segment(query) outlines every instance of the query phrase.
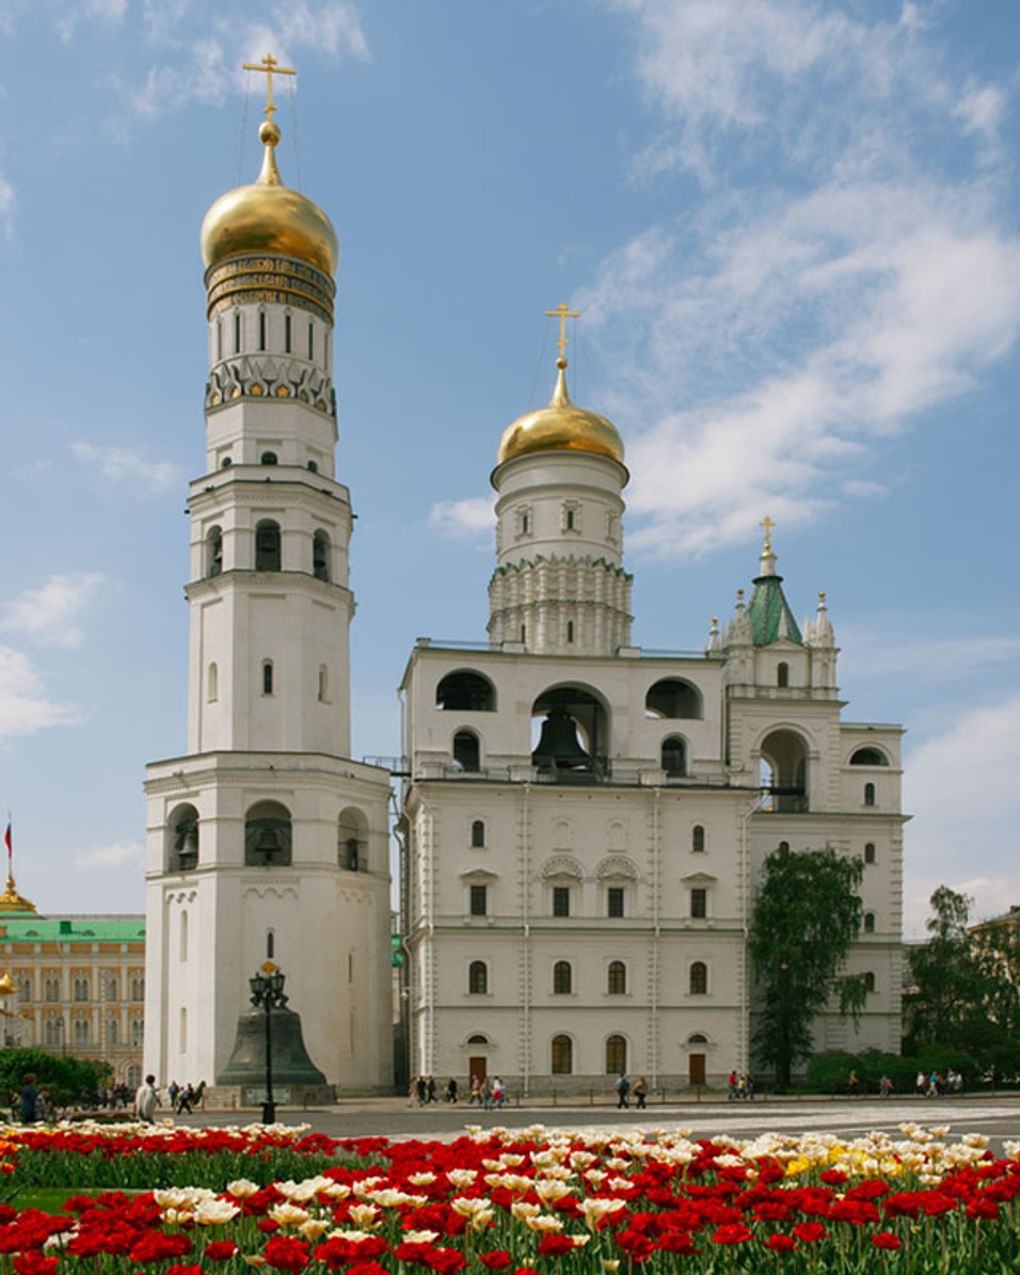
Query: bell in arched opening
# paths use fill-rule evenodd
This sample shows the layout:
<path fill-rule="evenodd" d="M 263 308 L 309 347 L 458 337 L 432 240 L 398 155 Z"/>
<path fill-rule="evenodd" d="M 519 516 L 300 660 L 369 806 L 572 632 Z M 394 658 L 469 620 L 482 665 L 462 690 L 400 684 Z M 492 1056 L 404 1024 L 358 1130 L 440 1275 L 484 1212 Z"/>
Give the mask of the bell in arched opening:
<path fill-rule="evenodd" d="M 591 768 L 592 758 L 579 742 L 576 723 L 561 705 L 553 705 L 542 723 L 540 739 L 532 754 L 532 763 L 540 769 L 586 770 Z"/>

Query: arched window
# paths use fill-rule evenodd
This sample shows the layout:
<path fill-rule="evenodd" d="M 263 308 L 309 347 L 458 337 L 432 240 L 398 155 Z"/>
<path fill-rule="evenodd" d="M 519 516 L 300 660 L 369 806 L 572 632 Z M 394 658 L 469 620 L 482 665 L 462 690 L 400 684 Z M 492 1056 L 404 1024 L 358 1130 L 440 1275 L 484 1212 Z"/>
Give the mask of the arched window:
<path fill-rule="evenodd" d="M 207 700 L 211 703 L 216 702 L 218 698 L 218 667 L 215 661 L 209 664 L 207 672 Z"/>
<path fill-rule="evenodd" d="M 106 1029 L 107 1045 L 116 1046 L 119 1042 L 119 1036 L 118 1023 L 115 1018 L 110 1018 L 106 1024 Z"/>
<path fill-rule="evenodd" d="M 566 628 L 566 640 L 568 644 L 572 644 L 574 641 L 574 621 L 568 621 Z"/>
<path fill-rule="evenodd" d="M 179 928 L 179 960 L 186 963 L 188 959 L 188 929 L 189 923 L 187 910 L 183 910 L 180 915 Z"/>
<path fill-rule="evenodd" d="M 559 995 L 568 995 L 572 993 L 572 967 L 569 961 L 562 960 L 555 962 L 553 969 L 553 993 Z"/>
<path fill-rule="evenodd" d="M 197 809 L 193 805 L 185 804 L 175 808 L 167 822 L 167 847 L 166 860 L 168 872 L 181 872 L 190 871 L 197 867 L 199 856 L 199 817 Z"/>
<path fill-rule="evenodd" d="M 468 990 L 470 994 L 481 995 L 488 993 L 488 975 L 487 964 L 483 961 L 478 960 L 470 962 L 468 974 Z"/>
<path fill-rule="evenodd" d="M 561 1034 L 554 1037 L 551 1042 L 551 1074 L 556 1075 L 568 1075 L 573 1073 L 573 1054 L 572 1041 L 569 1036 Z"/>
<path fill-rule="evenodd" d="M 866 843 L 864 850 L 864 860 L 866 864 L 876 864 L 876 847 L 874 843 Z"/>
<path fill-rule="evenodd" d="M 876 805 L 876 788 L 874 783 L 869 782 L 864 785 L 864 802 L 865 806 L 872 807 Z"/>
<path fill-rule="evenodd" d="M 313 473 L 317 473 L 319 468 L 317 461 L 313 459 L 309 459 L 307 462 L 307 470 Z"/>
<path fill-rule="evenodd" d="M 692 828 L 691 845 L 692 852 L 699 853 L 705 852 L 706 845 L 705 838 L 705 828 L 701 825 L 696 825 Z"/>
<path fill-rule="evenodd" d="M 47 977 L 44 981 L 44 999 L 48 1002 L 55 1002 L 61 1000 L 60 991 L 60 981 L 59 977 Z"/>
<path fill-rule="evenodd" d="M 472 1045 L 482 1045 L 487 1046 L 489 1043 L 488 1037 L 481 1033 L 476 1033 L 468 1037 L 467 1044 Z"/>
<path fill-rule="evenodd" d="M 291 354 L 292 338 L 292 318 L 289 313 L 284 316 L 284 351 Z"/>
<path fill-rule="evenodd" d="M 239 311 L 235 310 L 234 315 L 234 352 L 238 354 L 241 350 L 241 316 Z"/>
<path fill-rule="evenodd" d="M 780 854 L 789 854 L 790 850 L 790 844 L 786 841 L 780 841 L 777 848 Z"/>
<path fill-rule="evenodd" d="M 873 747 L 864 747 L 856 749 L 850 759 L 850 765 L 873 766 L 888 766 L 888 758 L 880 749 Z"/>
<path fill-rule="evenodd" d="M 699 961 L 694 963 L 690 966 L 689 977 L 689 992 L 693 995 L 707 995 L 707 967 L 705 963 Z"/>
<path fill-rule="evenodd" d="M 136 976 L 131 979 L 131 1000 L 136 1002 L 140 1001 L 144 1001 L 144 976 Z"/>
<path fill-rule="evenodd" d="M 260 461 L 261 465 L 274 466 L 278 464 L 278 454 L 272 451 L 264 451 L 260 457 Z"/>
<path fill-rule="evenodd" d="M 866 992 L 871 993 L 875 992 L 876 988 L 876 977 L 874 973 L 870 971 L 865 973 L 864 977 L 865 983 L 865 988 Z"/>
<path fill-rule="evenodd" d="M 131 1024 L 131 1040 L 132 1046 L 138 1047 L 144 1044 L 144 1022 L 140 1019 L 134 1019 Z"/>
<path fill-rule="evenodd" d="M 313 535 L 313 574 L 318 580 L 329 581 L 331 577 L 330 568 L 330 554 L 331 544 L 330 539 L 325 531 L 319 530 Z"/>
<path fill-rule="evenodd" d="M 476 773 L 480 768 L 480 752 L 478 736 L 474 732 L 465 730 L 456 732 L 453 739 L 453 760 L 455 767 L 465 772 Z"/>
<path fill-rule="evenodd" d="M 808 759 L 806 743 L 802 736 L 791 730 L 782 728 L 773 731 L 763 740 L 760 747 L 761 761 L 768 774 L 763 783 L 772 796 L 771 810 L 775 813 L 805 813 L 808 809 Z"/>
<path fill-rule="evenodd" d="M 661 746 L 661 767 L 668 777 L 684 777 L 687 773 L 686 750 L 686 743 L 681 737 L 671 736 L 664 740 Z"/>
<path fill-rule="evenodd" d="M 274 694 L 274 668 L 272 659 L 265 659 L 262 664 L 262 694 L 266 696 L 270 696 Z"/>
<path fill-rule="evenodd" d="M 282 563 L 281 554 L 281 534 L 279 524 L 272 520 L 262 520 L 255 527 L 255 571 L 280 571 Z"/>
<path fill-rule="evenodd" d="M 268 800 L 254 804 L 247 812 L 245 826 L 245 865 L 250 866 L 289 866 L 292 861 L 292 825 L 290 813 L 286 807 L 279 802 Z"/>
<path fill-rule="evenodd" d="M 89 1042 L 89 1020 L 86 1018 L 75 1018 L 73 1028 L 73 1036 L 75 1045 L 87 1045 Z"/>
<path fill-rule="evenodd" d="M 327 702 L 328 696 L 328 667 L 324 664 L 319 666 L 318 677 L 318 685 L 317 694 L 319 702 Z"/>
<path fill-rule="evenodd" d="M 438 708 L 448 711 L 495 711 L 496 705 L 495 689 L 490 681 L 480 674 L 462 670 L 447 674 L 438 684 L 436 694 L 436 704 Z"/>
<path fill-rule="evenodd" d="M 621 1075 L 627 1071 L 627 1042 L 623 1036 L 614 1034 L 607 1038 L 605 1048 L 605 1070 L 607 1075 Z"/>
<path fill-rule="evenodd" d="M 45 1020 L 44 1035 L 44 1040 L 46 1045 L 53 1046 L 57 1046 L 61 1044 L 63 1033 L 63 1023 L 62 1019 L 56 1018 L 48 1018 Z"/>
<path fill-rule="evenodd" d="M 213 526 L 208 533 L 206 543 L 206 575 L 210 577 L 219 575 L 223 568 L 223 540 L 222 529 L 218 526 Z"/>
<path fill-rule="evenodd" d="M 471 825 L 471 844 L 472 848 L 484 848 L 485 844 L 485 823 L 481 820 L 474 820 Z"/>
<path fill-rule="evenodd" d="M 367 861 L 368 839 L 368 822 L 363 813 L 356 808 L 348 807 L 339 815 L 337 837 L 339 866 L 349 871 L 366 871 L 368 867 Z"/>
<path fill-rule="evenodd" d="M 619 961 L 613 961 L 608 964 L 607 975 L 607 993 L 612 994 L 625 994 L 627 989 L 627 975 L 625 962 Z"/>
<path fill-rule="evenodd" d="M 866 933 L 874 933 L 876 926 L 876 918 L 874 913 L 870 912 L 865 912 L 863 919 L 863 928 Z"/>
<path fill-rule="evenodd" d="M 645 709 L 645 717 L 672 719 L 699 719 L 703 717 L 702 696 L 697 687 L 686 681 L 679 679 L 663 679 L 651 686 L 646 694 Z"/>
<path fill-rule="evenodd" d="M 272 960 L 275 956 L 275 932 L 271 929 L 266 932 L 266 958 Z"/>
<path fill-rule="evenodd" d="M 777 686 L 781 688 L 787 688 L 789 685 L 789 665 L 785 662 L 780 662 L 777 667 Z"/>

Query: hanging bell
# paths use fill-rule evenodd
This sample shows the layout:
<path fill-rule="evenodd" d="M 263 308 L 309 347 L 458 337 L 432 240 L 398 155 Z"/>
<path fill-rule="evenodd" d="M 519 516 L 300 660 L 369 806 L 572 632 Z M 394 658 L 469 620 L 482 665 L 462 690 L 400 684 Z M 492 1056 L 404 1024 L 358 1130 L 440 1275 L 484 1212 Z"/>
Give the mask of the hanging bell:
<path fill-rule="evenodd" d="M 532 755 L 532 763 L 541 768 L 570 769 L 591 766 L 591 757 L 579 743 L 575 720 L 561 706 L 551 708 L 542 724 L 540 740 Z"/>

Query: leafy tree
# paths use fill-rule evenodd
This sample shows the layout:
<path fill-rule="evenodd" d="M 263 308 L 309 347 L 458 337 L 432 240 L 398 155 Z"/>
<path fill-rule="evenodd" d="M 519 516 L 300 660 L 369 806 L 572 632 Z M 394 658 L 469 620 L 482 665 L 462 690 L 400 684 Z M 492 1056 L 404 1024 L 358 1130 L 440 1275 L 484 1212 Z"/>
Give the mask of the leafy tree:
<path fill-rule="evenodd" d="M 108 1063 L 53 1054 L 38 1048 L 9 1048 L 0 1050 L 0 1109 L 12 1106 L 23 1084 L 23 1077 L 30 1073 L 36 1075 L 38 1088 L 47 1090 L 55 1104 L 64 1105 L 81 1101 L 90 1102 L 99 1087 L 108 1084 L 111 1070 Z"/>
<path fill-rule="evenodd" d="M 839 973 L 861 923 L 862 907 L 858 892 L 864 867 L 858 858 L 845 858 L 828 849 L 799 852 L 776 850 L 765 859 L 763 881 L 755 901 L 751 924 L 750 945 L 759 1009 L 754 1039 L 758 1058 L 775 1066 L 777 1092 L 784 1092 L 789 1085 L 792 1066 L 812 1051 L 811 1023 L 835 995 L 838 999 L 841 1013 L 856 1017 L 865 1002 L 864 977 Z"/>

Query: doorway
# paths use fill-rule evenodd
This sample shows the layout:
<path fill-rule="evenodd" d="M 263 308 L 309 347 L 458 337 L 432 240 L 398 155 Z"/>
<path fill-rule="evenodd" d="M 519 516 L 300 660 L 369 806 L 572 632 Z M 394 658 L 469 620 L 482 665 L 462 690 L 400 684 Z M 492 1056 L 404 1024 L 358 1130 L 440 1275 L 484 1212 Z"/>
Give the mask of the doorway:
<path fill-rule="evenodd" d="M 468 1061 L 468 1071 L 469 1083 L 471 1078 L 477 1076 L 480 1081 L 484 1082 L 487 1075 L 487 1060 L 485 1056 L 479 1057 L 470 1057 Z"/>
<path fill-rule="evenodd" d="M 688 1059 L 689 1082 L 690 1086 L 704 1086 L 706 1082 L 706 1054 L 692 1053 Z"/>

